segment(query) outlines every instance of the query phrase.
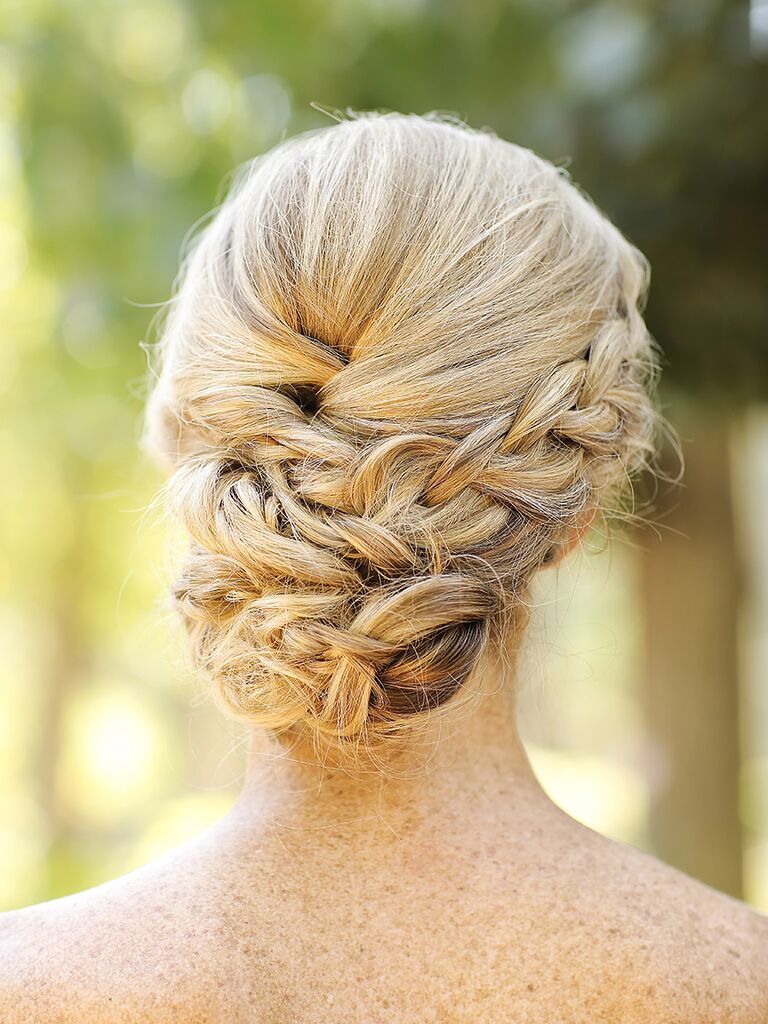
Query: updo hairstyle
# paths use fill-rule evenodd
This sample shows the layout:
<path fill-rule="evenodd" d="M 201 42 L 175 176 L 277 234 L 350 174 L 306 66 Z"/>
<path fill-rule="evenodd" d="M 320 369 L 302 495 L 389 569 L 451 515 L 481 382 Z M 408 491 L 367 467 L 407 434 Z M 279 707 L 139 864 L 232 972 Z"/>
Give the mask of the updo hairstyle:
<path fill-rule="evenodd" d="M 654 348 L 641 315 L 650 276 L 645 258 L 571 182 L 568 173 L 521 147 L 436 117 L 364 114 L 284 142 L 242 169 L 229 195 L 194 240 L 158 344 L 157 379 L 147 407 L 145 443 L 169 470 L 166 498 L 192 540 L 172 596 L 190 635 L 195 659 L 227 709 L 250 722 L 322 745 L 353 761 L 390 745 L 437 709 L 457 702 L 484 651 L 516 639 L 525 621 L 525 594 L 533 576 L 595 511 L 617 508 L 626 482 L 652 451 L 654 415 L 649 393 L 655 370 Z"/>

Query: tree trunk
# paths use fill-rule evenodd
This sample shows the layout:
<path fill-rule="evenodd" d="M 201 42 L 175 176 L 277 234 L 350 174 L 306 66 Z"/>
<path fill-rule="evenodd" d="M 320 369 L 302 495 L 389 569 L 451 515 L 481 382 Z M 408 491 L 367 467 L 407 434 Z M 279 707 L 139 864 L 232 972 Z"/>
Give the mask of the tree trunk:
<path fill-rule="evenodd" d="M 647 638 L 647 673 L 645 695 L 653 752 L 650 836 L 654 850 L 663 860 L 725 892 L 739 897 L 742 892 L 742 833 L 738 813 L 738 785 L 740 761 L 737 629 L 740 586 L 731 487 L 730 423 L 725 419 L 684 417 L 673 417 L 683 437 L 685 468 L 682 487 L 660 484 L 659 535 L 647 532 L 643 565 Z"/>

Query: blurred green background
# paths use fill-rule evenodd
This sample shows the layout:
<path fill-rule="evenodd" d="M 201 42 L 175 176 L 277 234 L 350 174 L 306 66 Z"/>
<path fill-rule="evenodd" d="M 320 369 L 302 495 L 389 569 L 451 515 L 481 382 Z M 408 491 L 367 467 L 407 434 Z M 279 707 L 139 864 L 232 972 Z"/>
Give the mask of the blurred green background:
<path fill-rule="evenodd" d="M 448 111 L 561 162 L 652 261 L 649 325 L 665 352 L 664 409 L 681 433 L 688 468 L 684 487 L 661 486 L 655 498 L 658 527 L 633 527 L 607 544 L 593 537 L 594 556 L 542 580 L 522 676 L 521 729 L 545 788 L 567 810 L 599 831 L 653 851 L 672 863 L 768 911 L 768 642 L 768 305 L 766 251 L 768 232 L 768 3 L 703 0 L 583 3 L 560 0 L 151 0 L 5 0 L 0 16 L 0 536 L 0 905 L 8 908 L 65 894 L 130 869 L 221 815 L 231 803 L 243 769 L 243 733 L 217 715 L 187 662 L 184 641 L 162 597 L 177 539 L 149 507 L 160 479 L 137 451 L 146 362 L 143 342 L 156 306 L 169 296 L 184 234 L 215 202 L 231 168 L 290 134 L 329 122 L 318 107 Z"/>

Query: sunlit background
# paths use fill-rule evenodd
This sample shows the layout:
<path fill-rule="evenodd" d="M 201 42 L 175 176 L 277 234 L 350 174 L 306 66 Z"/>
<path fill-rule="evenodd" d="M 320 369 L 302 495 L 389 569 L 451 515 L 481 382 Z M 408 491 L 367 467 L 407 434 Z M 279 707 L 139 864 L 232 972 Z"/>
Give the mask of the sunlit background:
<path fill-rule="evenodd" d="M 137 452 L 149 325 L 156 306 L 169 296 L 184 232 L 214 204 L 232 166 L 292 133 L 329 122 L 323 107 L 449 111 L 567 164 L 575 177 L 653 262 L 649 322 L 667 357 L 664 409 L 681 434 L 687 462 L 685 487 L 661 486 L 655 500 L 658 524 L 587 542 L 594 554 L 541 581 L 524 669 L 521 727 L 541 782 L 568 812 L 603 833 L 642 847 L 710 883 L 768 910 L 768 476 L 768 265 L 768 4 L 707 0 L 595 3 L 560 0 L 151 0 L 5 0 L 0 17 L 0 482 L 0 905 L 12 907 L 72 892 L 132 868 L 215 820 L 231 805 L 243 767 L 243 734 L 213 710 L 186 659 L 184 640 L 163 600 L 173 536 L 149 506 L 160 479 Z"/>

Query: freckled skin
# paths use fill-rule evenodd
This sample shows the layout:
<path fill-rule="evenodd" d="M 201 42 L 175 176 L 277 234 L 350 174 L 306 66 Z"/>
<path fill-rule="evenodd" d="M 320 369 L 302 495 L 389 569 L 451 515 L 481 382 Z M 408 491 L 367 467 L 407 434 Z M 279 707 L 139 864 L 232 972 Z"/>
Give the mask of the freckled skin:
<path fill-rule="evenodd" d="M 550 802 L 533 777 L 502 695 L 488 699 L 461 732 L 439 740 L 429 773 L 409 780 L 351 780 L 289 755 L 268 755 L 259 739 L 242 799 L 225 819 L 202 836 L 131 874 L 83 893 L 0 917 L 0 1018 L 4 1023 L 235 1024 L 475 1024 L 508 1021 L 518 1024 L 689 1024 L 765 1024 L 768 1020 L 768 918 L 625 845 L 609 841 L 570 819 Z"/>

